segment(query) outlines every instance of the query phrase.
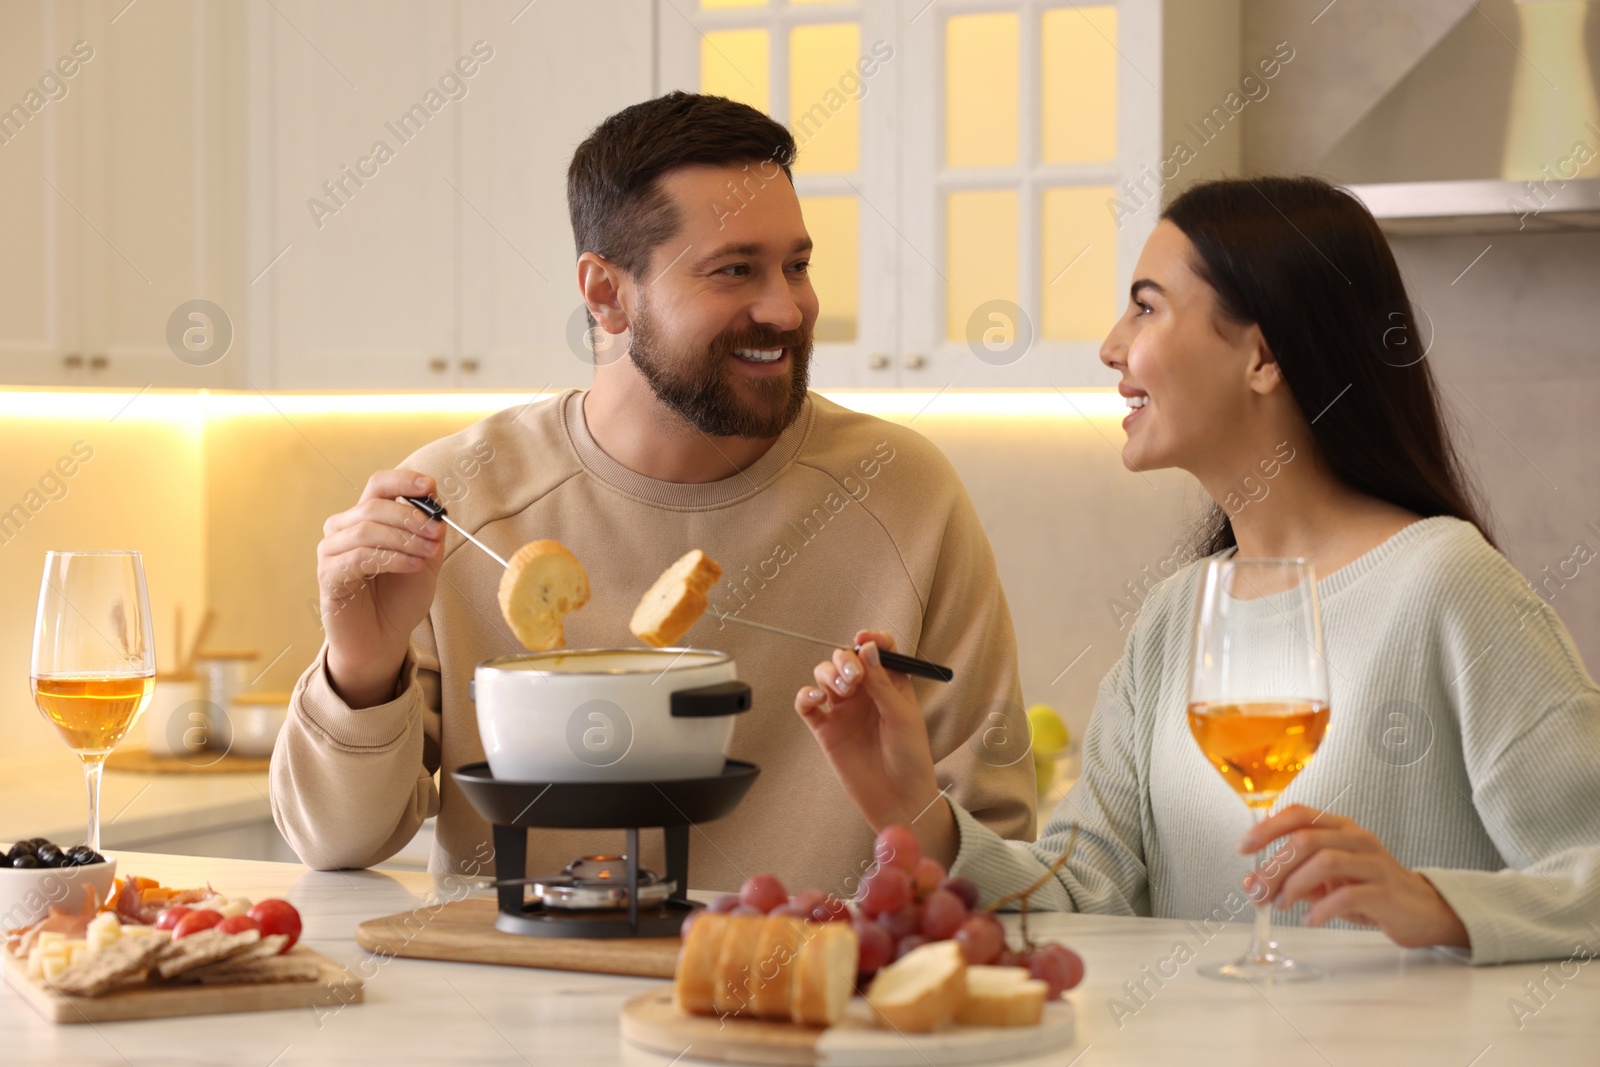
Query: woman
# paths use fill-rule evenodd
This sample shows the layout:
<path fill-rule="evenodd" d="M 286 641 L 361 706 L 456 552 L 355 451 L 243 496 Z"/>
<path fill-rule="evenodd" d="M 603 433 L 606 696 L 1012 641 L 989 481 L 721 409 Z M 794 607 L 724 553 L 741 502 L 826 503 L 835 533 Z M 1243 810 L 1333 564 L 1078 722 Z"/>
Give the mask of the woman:
<path fill-rule="evenodd" d="M 1246 809 L 1198 750 L 1185 721 L 1191 619 L 1201 561 L 1179 572 L 1151 593 L 1117 663 L 1103 680 L 1084 743 L 1084 770 L 1035 845 L 1003 841 L 941 795 L 911 683 L 880 666 L 876 650 L 895 647 L 887 634 L 862 631 L 862 655 L 837 650 L 795 701 L 849 795 L 874 828 L 910 823 L 927 853 L 978 882 L 986 901 L 1032 884 L 1080 829 L 1070 861 L 1032 897 L 1035 907 L 1220 920 L 1248 916 L 1250 900 L 1269 899 L 1296 921 L 1376 926 L 1400 946 L 1459 946 L 1477 963 L 1593 954 L 1600 921 L 1600 696 L 1559 620 L 1493 546 L 1444 430 L 1431 374 L 1417 349 L 1404 282 L 1375 221 L 1354 198 L 1317 179 L 1278 178 L 1212 182 L 1189 189 L 1168 208 L 1140 255 L 1128 309 L 1101 347 L 1130 404 L 1124 460 L 1129 469 L 1184 468 L 1219 502 L 1267 459 L 1280 464 L 1265 496 L 1214 513 L 1198 552 L 1310 559 L 1320 580 L 1333 718 L 1319 754 L 1291 785 L 1283 808 L 1237 842 L 1239 854 L 1282 840 L 1274 859 L 1239 881 L 1250 861 L 1228 853 Z M 1393 747 L 1395 728 L 1414 730 L 1411 746 Z"/>

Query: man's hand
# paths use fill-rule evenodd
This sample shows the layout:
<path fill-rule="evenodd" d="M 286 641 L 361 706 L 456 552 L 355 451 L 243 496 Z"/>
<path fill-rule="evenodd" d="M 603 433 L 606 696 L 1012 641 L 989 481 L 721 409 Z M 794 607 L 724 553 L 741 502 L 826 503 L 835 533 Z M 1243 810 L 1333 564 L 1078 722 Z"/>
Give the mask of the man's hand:
<path fill-rule="evenodd" d="M 328 519 L 318 549 L 318 578 L 321 613 L 328 643 L 327 667 L 334 688 L 351 708 L 367 707 L 390 701 L 413 630 L 424 620 L 431 605 L 443 556 L 444 522 L 429 518 L 412 505 L 395 498 L 434 493 L 434 479 L 407 469 L 374 472 L 355 506 Z"/>
<path fill-rule="evenodd" d="M 1246 876 L 1245 887 L 1253 900 L 1272 899 L 1275 906 L 1285 909 L 1300 901 L 1312 902 L 1304 923 L 1315 927 L 1335 918 L 1377 928 L 1402 947 L 1469 946 L 1469 935 L 1458 916 L 1425 876 L 1402 866 L 1374 834 L 1347 818 L 1300 805 L 1291 805 L 1249 830 L 1239 843 L 1239 851 L 1252 854 L 1278 838 L 1287 839 L 1262 870 Z"/>

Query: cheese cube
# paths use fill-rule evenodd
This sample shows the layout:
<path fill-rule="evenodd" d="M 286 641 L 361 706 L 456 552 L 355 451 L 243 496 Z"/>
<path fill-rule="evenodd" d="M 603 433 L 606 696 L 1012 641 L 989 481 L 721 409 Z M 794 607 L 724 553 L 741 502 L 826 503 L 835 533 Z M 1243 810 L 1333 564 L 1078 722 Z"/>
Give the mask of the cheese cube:
<path fill-rule="evenodd" d="M 64 943 L 66 939 L 65 934 L 55 931 L 44 931 L 39 933 L 36 943 L 37 946 L 43 947 L 55 944 Z"/>
<path fill-rule="evenodd" d="M 247 898 L 239 897 L 226 900 L 218 911 L 225 917 L 247 914 L 253 903 Z"/>
<path fill-rule="evenodd" d="M 71 965 L 65 955 L 46 955 L 42 961 L 42 975 L 47 980 L 53 980 L 66 970 Z"/>
<path fill-rule="evenodd" d="M 96 952 L 119 939 L 121 935 L 121 925 L 113 919 L 109 924 L 101 923 L 98 919 L 90 923 L 87 933 L 87 940 L 90 950 Z"/>

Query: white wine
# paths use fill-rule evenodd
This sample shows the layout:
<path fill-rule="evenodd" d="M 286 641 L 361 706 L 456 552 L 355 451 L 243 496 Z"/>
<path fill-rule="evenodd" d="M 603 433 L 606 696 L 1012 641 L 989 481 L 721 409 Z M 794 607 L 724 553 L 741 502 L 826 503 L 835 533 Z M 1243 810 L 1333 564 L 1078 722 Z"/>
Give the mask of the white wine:
<path fill-rule="evenodd" d="M 98 760 L 109 754 L 125 736 L 149 702 L 154 689 L 154 676 L 148 675 L 110 675 L 66 674 L 32 678 L 32 689 L 36 705 L 58 730 L 69 747 L 82 758 Z"/>

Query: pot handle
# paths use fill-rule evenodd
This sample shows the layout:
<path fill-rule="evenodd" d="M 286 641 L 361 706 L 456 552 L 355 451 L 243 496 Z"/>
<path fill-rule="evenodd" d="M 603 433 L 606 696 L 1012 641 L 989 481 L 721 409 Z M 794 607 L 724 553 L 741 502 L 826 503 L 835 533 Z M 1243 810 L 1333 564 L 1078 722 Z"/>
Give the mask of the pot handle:
<path fill-rule="evenodd" d="M 752 692 L 749 684 L 739 681 L 729 681 L 703 687 L 674 691 L 670 699 L 670 715 L 675 718 L 692 717 L 713 717 L 734 714 L 749 710 L 752 705 Z"/>

